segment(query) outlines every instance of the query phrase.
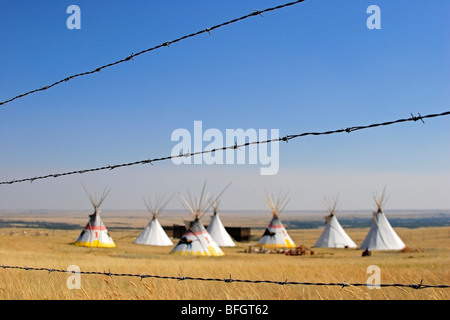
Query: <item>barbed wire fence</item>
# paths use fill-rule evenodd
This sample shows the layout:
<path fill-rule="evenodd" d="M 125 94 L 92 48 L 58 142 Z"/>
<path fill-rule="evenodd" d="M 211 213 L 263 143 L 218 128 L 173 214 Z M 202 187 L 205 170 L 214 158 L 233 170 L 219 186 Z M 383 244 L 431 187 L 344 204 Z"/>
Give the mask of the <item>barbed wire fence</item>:
<path fill-rule="evenodd" d="M 298 0 L 262 10 L 256 10 L 251 13 L 219 24 L 190 34 L 185 35 L 174 40 L 168 41 L 150 48 L 145 49 L 136 53 L 133 53 L 126 57 L 111 63 L 106 64 L 89 71 L 72 75 L 48 85 L 43 86 L 43 87 L 26 92 L 4 101 L 0 101 L 0 106 L 3 106 L 13 101 L 24 97 L 34 93 L 47 90 L 58 85 L 79 77 L 85 76 L 97 73 L 103 70 L 132 60 L 141 55 L 164 47 L 168 47 L 173 44 L 205 33 L 211 34 L 211 32 L 222 27 L 233 24 L 246 19 L 257 16 L 261 16 L 265 13 L 277 10 L 295 5 L 305 1 L 306 0 Z"/>
<path fill-rule="evenodd" d="M 335 286 L 343 288 L 348 287 L 400 287 L 416 289 L 424 289 L 429 288 L 442 289 L 446 289 L 450 288 L 450 285 L 438 284 L 440 285 L 434 285 L 424 284 L 422 279 L 418 284 L 390 283 L 382 283 L 378 284 L 364 283 L 331 282 L 308 282 L 288 281 L 286 278 L 284 281 L 266 280 L 233 279 L 230 274 L 228 278 L 210 278 L 200 277 L 184 276 L 180 275 L 176 276 L 170 276 L 150 274 L 120 273 L 92 271 L 85 271 L 67 270 L 43 267 L 35 267 L 17 266 L 1 265 L 2 270 L 9 269 L 15 269 L 29 271 L 45 271 L 49 274 L 54 273 L 64 273 L 84 275 L 99 275 L 111 277 L 130 277 L 139 278 L 142 280 L 147 278 L 173 280 L 184 281 L 192 280 L 197 281 L 215 282 L 234 283 L 270 284 L 283 285 L 321 286 Z"/>
<path fill-rule="evenodd" d="M 284 281 L 268 280 L 233 279 L 230 274 L 228 278 L 213 278 L 184 276 L 180 275 L 174 276 L 151 274 L 120 273 L 93 271 L 73 271 L 54 268 L 42 267 L 12 266 L 3 264 L 0 269 L 4 270 L 11 269 L 29 271 L 45 271 L 49 274 L 54 273 L 64 273 L 86 275 L 99 275 L 111 277 L 133 277 L 142 280 L 147 278 L 186 281 L 204 281 L 211 282 L 265 284 L 313 286 L 360 287 L 403 287 L 417 290 L 429 288 L 448 289 L 450 285 L 441 284 L 437 285 L 424 284 L 422 279 L 419 283 L 383 283 L 379 284 L 336 282 L 312 282 L 290 281 L 286 279 Z M 244 147 L 256 144 L 266 144 L 274 142 L 286 142 L 301 137 L 327 135 L 341 133 L 350 133 L 355 131 L 407 122 L 415 122 L 420 121 L 425 124 L 424 119 L 436 118 L 450 115 L 450 111 L 440 113 L 430 114 L 423 116 L 419 113 L 416 117 L 411 112 L 411 117 L 367 125 L 356 126 L 321 132 L 307 132 L 279 137 L 261 141 L 255 141 L 218 148 L 207 150 L 144 160 L 81 170 L 71 171 L 0 182 L 1 185 L 9 185 L 28 181 L 32 182 L 39 180 L 105 170 L 112 170 L 117 168 L 154 163 L 184 157 L 189 157 Z M 37 92 L 44 91 L 76 78 L 93 74 L 122 63 L 128 62 L 141 55 L 179 42 L 205 33 L 209 34 L 214 30 L 256 16 L 261 16 L 265 13 L 298 4 L 306 0 L 300 0 L 261 10 L 256 10 L 251 13 L 181 37 L 143 50 L 111 63 L 106 64 L 89 71 L 72 75 L 48 85 L 18 95 L 12 98 L 0 102 L 1 107 L 11 102 Z"/>
<path fill-rule="evenodd" d="M 240 144 L 235 143 L 234 145 L 200 151 L 168 156 L 159 158 L 148 159 L 132 162 L 105 166 L 101 167 L 79 170 L 60 173 L 55 173 L 46 175 L 20 179 L 16 179 L 7 181 L 1 181 L 0 185 L 9 185 L 28 181 L 31 182 L 38 180 L 61 177 L 70 175 L 81 174 L 98 171 L 109 170 L 138 165 L 149 164 L 153 164 L 157 162 L 171 160 L 178 158 L 189 157 L 233 149 L 237 149 L 242 147 L 246 147 L 257 144 L 265 144 L 282 141 L 287 142 L 293 139 L 308 136 L 314 136 L 327 135 L 341 133 L 349 133 L 360 130 L 396 124 L 406 122 L 412 122 L 421 121 L 425 123 L 423 120 L 429 118 L 441 117 L 450 115 L 450 110 L 442 113 L 436 114 L 421 115 L 415 116 L 412 113 L 410 118 L 406 118 L 374 124 L 350 127 L 344 129 L 340 129 L 321 132 L 306 132 L 298 134 L 288 135 L 271 139 L 259 141 L 253 141 Z"/>

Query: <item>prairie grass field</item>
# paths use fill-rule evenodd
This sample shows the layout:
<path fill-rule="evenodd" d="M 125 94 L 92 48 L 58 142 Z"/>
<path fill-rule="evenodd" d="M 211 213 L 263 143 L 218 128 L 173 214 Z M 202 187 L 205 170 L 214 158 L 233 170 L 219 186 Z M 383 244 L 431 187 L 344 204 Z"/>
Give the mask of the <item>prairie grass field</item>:
<path fill-rule="evenodd" d="M 0 229 L 0 265 L 49 268 L 66 270 L 70 265 L 78 265 L 82 271 L 93 271 L 119 273 L 210 278 L 260 280 L 312 282 L 366 283 L 369 276 L 366 269 L 371 265 L 377 265 L 381 271 L 381 283 L 400 283 L 409 284 L 422 282 L 429 285 L 450 284 L 450 227 L 394 228 L 407 246 L 407 252 L 376 251 L 367 257 L 362 257 L 360 249 L 336 249 L 312 248 L 314 256 L 290 256 L 283 254 L 243 253 L 250 246 L 255 245 L 263 229 L 252 228 L 252 241 L 239 243 L 233 248 L 223 248 L 225 255 L 221 257 L 193 257 L 168 254 L 172 247 L 161 247 L 138 245 L 132 243 L 148 219 L 145 215 L 103 215 L 103 220 L 116 244 L 117 248 L 93 248 L 77 247 L 72 244 L 78 236 L 87 220 L 86 214 L 77 214 L 75 218 L 55 216 L 23 215 L 14 219 L 63 221 L 80 225 L 79 229 L 59 229 L 4 227 Z M 6 269 L 0 267 L 0 299 L 9 300 L 135 300 L 323 300 L 449 300 L 450 290 L 430 288 L 415 290 L 411 288 L 389 287 L 370 289 L 366 286 L 356 287 L 289 285 L 211 281 L 162 279 L 97 275 L 81 275 L 81 289 L 68 289 L 67 282 L 70 274 L 53 272 Z M 321 229 L 287 229 L 296 244 L 311 248 L 321 233 Z M 239 225 L 253 224 L 262 227 L 268 223 L 270 217 L 266 214 L 260 219 L 241 217 L 241 221 L 232 220 Z M 359 246 L 368 230 L 368 228 L 346 228 L 347 233 Z M 161 225 L 167 225 L 175 221 L 170 215 L 160 217 Z M 6 221 L 13 216 L 2 216 Z M 227 226 L 227 216 L 223 220 Z"/>

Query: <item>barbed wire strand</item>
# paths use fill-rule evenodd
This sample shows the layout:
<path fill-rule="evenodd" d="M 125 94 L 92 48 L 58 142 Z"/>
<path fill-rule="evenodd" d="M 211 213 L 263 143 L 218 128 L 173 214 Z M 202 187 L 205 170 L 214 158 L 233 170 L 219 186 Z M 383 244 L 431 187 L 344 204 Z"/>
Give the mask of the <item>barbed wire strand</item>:
<path fill-rule="evenodd" d="M 174 280 L 182 281 L 187 280 L 234 283 L 249 283 L 258 284 L 263 283 L 267 284 L 288 285 L 320 286 L 338 286 L 342 288 L 347 287 L 359 287 L 363 286 L 372 287 L 405 287 L 415 289 L 435 288 L 438 289 L 446 289 L 450 288 L 450 285 L 434 285 L 424 284 L 422 279 L 419 284 L 389 283 L 374 284 L 366 283 L 347 283 L 346 281 L 340 282 L 309 282 L 287 281 L 287 279 L 283 281 L 267 280 L 233 279 L 230 274 L 228 278 L 212 278 L 183 276 L 170 276 L 147 274 L 123 273 L 119 273 L 92 271 L 82 271 L 57 269 L 53 268 L 39 267 L 11 266 L 2 264 L 1 268 L 6 269 L 16 269 L 28 271 L 46 271 L 49 273 L 67 273 L 85 275 L 101 275 L 111 277 L 134 277 L 142 279 L 148 278 Z"/>
<path fill-rule="evenodd" d="M 171 45 L 186 39 L 194 37 L 204 33 L 210 34 L 212 31 L 231 24 L 256 16 L 260 16 L 264 13 L 277 10 L 303 2 L 304 0 L 298 0 L 262 10 L 261 11 L 257 10 L 244 16 L 227 21 L 209 28 L 204 29 L 181 37 L 174 40 L 168 41 L 163 43 L 136 53 L 133 53 L 126 57 L 116 61 L 96 68 L 90 71 L 80 73 L 72 75 L 48 85 L 18 95 L 10 99 L 4 101 L 0 101 L 0 106 L 4 105 L 18 99 L 34 93 L 47 90 L 55 86 L 79 77 L 96 73 L 101 71 L 104 69 L 132 60 L 136 57 L 163 47 L 168 47 Z"/>
<path fill-rule="evenodd" d="M 383 126 L 387 126 L 400 123 L 413 121 L 415 122 L 420 120 L 424 123 L 423 119 L 446 116 L 450 115 L 450 111 L 437 114 L 430 114 L 423 116 L 422 115 L 414 116 L 411 112 L 411 117 L 397 120 L 361 126 L 347 127 L 348 128 L 321 132 L 305 132 L 300 134 L 288 135 L 267 140 L 247 142 L 239 145 L 236 142 L 233 146 L 228 146 L 195 152 L 174 155 L 158 158 L 149 159 L 126 163 L 111 165 L 88 169 L 72 171 L 61 173 L 57 173 L 27 178 L 10 180 L 0 182 L 0 185 L 9 185 L 28 181 L 33 182 L 37 180 L 62 177 L 63 176 L 73 175 L 105 170 L 112 170 L 118 168 L 147 164 L 151 164 L 162 161 L 171 160 L 184 157 L 192 157 L 198 155 L 223 151 L 230 149 L 236 149 L 256 144 L 265 144 L 282 141 L 287 142 L 290 140 L 311 135 L 313 136 L 326 135 L 341 133 L 349 133 L 360 130 Z"/>

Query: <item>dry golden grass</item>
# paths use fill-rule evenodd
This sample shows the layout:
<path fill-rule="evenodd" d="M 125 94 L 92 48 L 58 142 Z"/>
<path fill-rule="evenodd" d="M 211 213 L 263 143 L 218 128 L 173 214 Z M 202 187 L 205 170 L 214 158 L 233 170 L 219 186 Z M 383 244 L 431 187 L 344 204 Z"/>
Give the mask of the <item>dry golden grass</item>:
<path fill-rule="evenodd" d="M 247 254 L 237 252 L 246 248 L 249 243 L 241 243 L 235 248 L 224 248 L 224 257 L 185 257 L 169 255 L 170 247 L 141 246 L 133 244 L 134 237 L 126 237 L 131 231 L 109 231 L 118 246 L 112 249 L 92 249 L 71 245 L 81 231 L 41 230 L 41 235 L 37 236 L 36 229 L 28 229 L 27 235 L 22 235 L 21 230 L 10 236 L 10 229 L 0 229 L 0 264 L 21 266 L 57 268 L 66 270 L 69 265 L 77 265 L 84 271 L 103 271 L 117 273 L 150 274 L 156 275 L 228 278 L 257 280 L 327 282 L 366 283 L 368 276 L 366 270 L 369 265 L 378 265 L 381 269 L 381 283 L 419 283 L 422 279 L 425 284 L 450 284 L 450 244 L 450 227 L 436 228 L 396 229 L 409 248 L 418 249 L 405 252 L 375 252 L 369 257 L 361 257 L 361 251 L 352 249 L 315 249 L 316 256 L 288 256 L 281 254 Z M 81 275 L 81 289 L 68 289 L 66 284 L 69 274 L 5 269 L 0 268 L 0 299 L 116 299 L 213 300 L 217 299 L 228 300 L 254 299 L 259 300 L 336 299 L 449 299 L 450 289 L 415 289 L 391 287 L 378 290 L 365 287 L 351 287 L 317 286 L 208 282 L 193 280 L 182 281 L 161 279 L 126 277 L 110 277 L 99 275 Z M 289 230 L 291 236 L 297 245 L 303 244 L 311 248 L 321 230 Z M 360 244 L 368 229 L 347 229 L 348 234 Z"/>

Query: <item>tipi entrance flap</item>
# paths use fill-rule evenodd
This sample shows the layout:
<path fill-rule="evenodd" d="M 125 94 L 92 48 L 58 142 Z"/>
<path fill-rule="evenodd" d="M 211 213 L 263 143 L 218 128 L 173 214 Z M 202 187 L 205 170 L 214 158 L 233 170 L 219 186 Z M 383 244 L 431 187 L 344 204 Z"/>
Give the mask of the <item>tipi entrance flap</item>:
<path fill-rule="evenodd" d="M 170 253 L 184 255 L 209 256 L 220 256 L 224 255 L 223 251 L 220 248 L 211 237 L 202 224 L 198 218 L 190 223 L 189 227 L 179 241 L 173 248 Z"/>
<path fill-rule="evenodd" d="M 218 212 L 219 202 L 217 198 L 216 200 L 212 202 L 211 206 L 213 210 L 213 215 L 211 216 L 211 220 L 207 228 L 207 231 L 220 247 L 234 247 L 236 246 L 232 238 L 227 231 L 223 225 Z"/>
<path fill-rule="evenodd" d="M 337 219 L 335 215 L 332 215 L 327 219 L 327 223 L 321 235 L 316 242 L 314 246 L 315 247 L 342 248 L 356 248 L 357 246 L 344 230 Z"/>

